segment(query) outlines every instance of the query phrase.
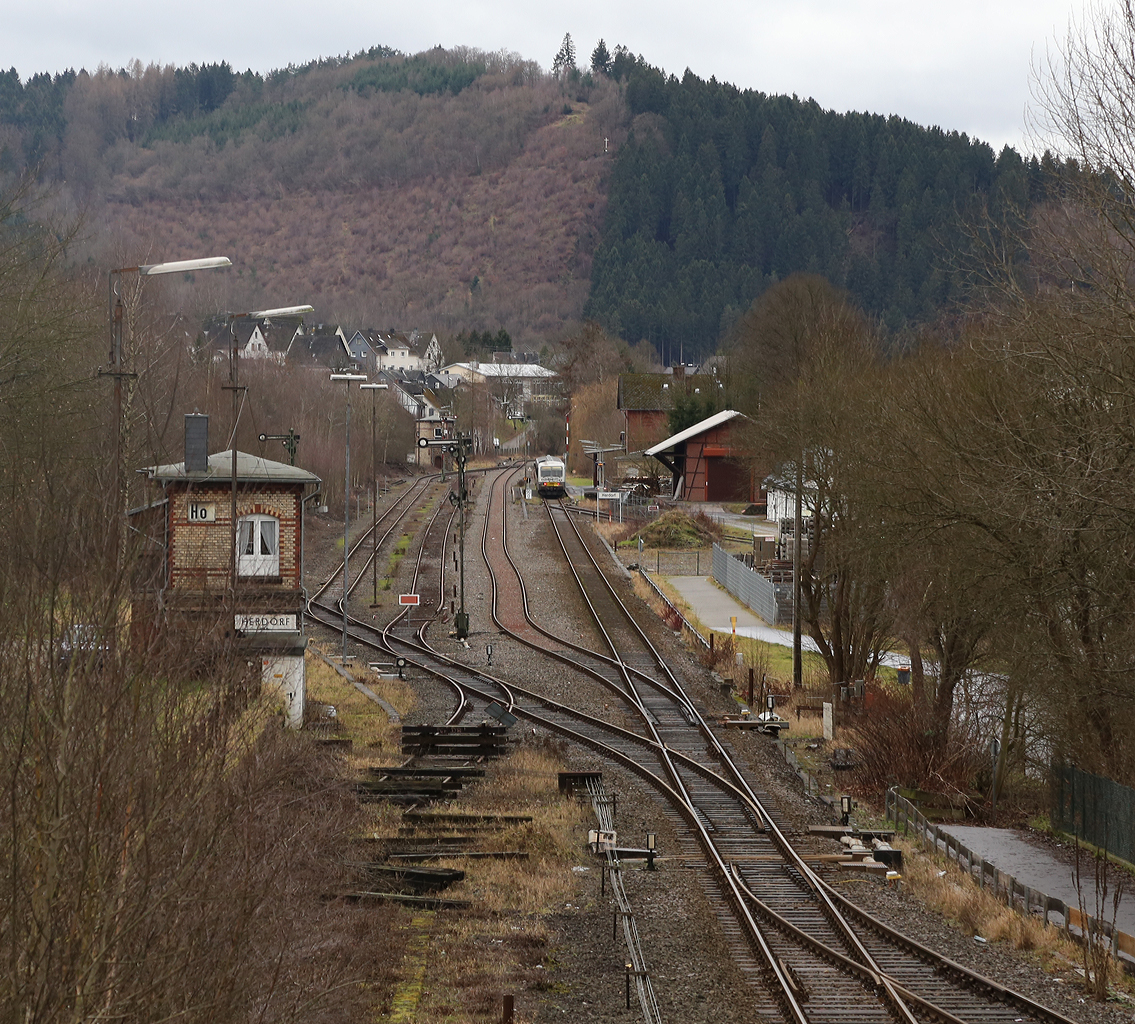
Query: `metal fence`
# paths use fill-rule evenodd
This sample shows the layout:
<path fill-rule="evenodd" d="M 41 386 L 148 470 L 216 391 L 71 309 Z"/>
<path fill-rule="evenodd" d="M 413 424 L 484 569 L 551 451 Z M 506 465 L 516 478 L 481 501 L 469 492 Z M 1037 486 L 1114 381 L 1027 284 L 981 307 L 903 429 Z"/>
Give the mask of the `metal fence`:
<path fill-rule="evenodd" d="M 1135 862 L 1135 790 L 1107 778 L 1089 773 L 1069 765 L 1058 765 L 1053 768 L 1052 791 L 1052 824 L 1055 829 L 1070 833 L 1129 862 Z"/>
<path fill-rule="evenodd" d="M 641 564 L 647 569 L 664 576 L 692 576 L 709 575 L 712 561 L 708 553 L 703 551 L 675 550 L 660 550 L 653 552 L 644 552 L 641 558 Z"/>
<path fill-rule="evenodd" d="M 1105 920 L 1100 920 L 1058 899 L 1025 885 L 1012 875 L 1002 871 L 975 854 L 966 846 L 939 826 L 929 821 L 915 805 L 900 795 L 893 786 L 885 794 L 885 820 L 894 822 L 896 830 L 901 827 L 908 836 L 912 831 L 921 845 L 931 846 L 935 855 L 940 852 L 953 861 L 982 888 L 988 888 L 996 898 L 1003 899 L 1008 905 L 1025 913 L 1038 915 L 1049 925 L 1052 914 L 1059 915 L 1061 928 L 1072 937 L 1080 938 L 1091 933 L 1101 933 L 1110 940 L 1112 951 L 1129 971 L 1135 964 L 1135 936 L 1121 931 Z"/>
<path fill-rule="evenodd" d="M 639 573 L 641 577 L 677 618 L 683 627 L 700 646 L 706 650 L 712 650 L 710 641 L 706 639 L 664 593 L 650 577 L 644 569 L 640 568 Z"/>
<path fill-rule="evenodd" d="M 770 581 L 746 566 L 715 543 L 713 547 L 712 577 L 731 594 L 751 609 L 767 623 L 775 624 L 777 620 L 777 610 L 776 589 Z"/>

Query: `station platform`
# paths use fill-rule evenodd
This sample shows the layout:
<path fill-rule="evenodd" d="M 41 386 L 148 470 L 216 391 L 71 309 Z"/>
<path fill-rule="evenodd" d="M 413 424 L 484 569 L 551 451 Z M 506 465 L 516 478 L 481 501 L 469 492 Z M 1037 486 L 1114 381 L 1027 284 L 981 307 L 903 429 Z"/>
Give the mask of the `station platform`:
<path fill-rule="evenodd" d="M 729 633 L 733 629 L 731 617 L 736 616 L 736 631 L 738 635 L 788 647 L 792 647 L 792 631 L 770 626 L 749 609 L 721 587 L 710 576 L 666 576 L 665 580 L 685 600 L 704 627 L 712 631 Z M 815 641 L 806 636 L 802 638 L 803 650 L 818 651 Z"/>
<path fill-rule="evenodd" d="M 1080 904 L 1076 881 L 1067 857 L 1058 856 L 1022 830 L 949 824 L 941 826 L 984 860 L 1016 878 L 1021 883 L 1075 907 Z M 704 628 L 727 634 L 733 629 L 731 618 L 736 615 L 736 634 L 788 647 L 792 645 L 792 631 L 771 627 L 707 576 L 666 576 L 666 581 L 687 603 Z M 1086 912 L 1097 915 L 1094 866 L 1089 853 L 1081 859 L 1081 887 Z M 1116 917 L 1116 927 L 1129 935 L 1135 935 L 1135 892 L 1124 891 Z M 817 650 L 815 642 L 806 636 L 801 639 L 804 650 Z M 1102 917 L 1110 921 L 1113 910 L 1110 894 Z M 906 661 L 900 654 L 884 655 L 884 663 Z M 1121 869 L 1111 868 L 1112 894 Z"/>

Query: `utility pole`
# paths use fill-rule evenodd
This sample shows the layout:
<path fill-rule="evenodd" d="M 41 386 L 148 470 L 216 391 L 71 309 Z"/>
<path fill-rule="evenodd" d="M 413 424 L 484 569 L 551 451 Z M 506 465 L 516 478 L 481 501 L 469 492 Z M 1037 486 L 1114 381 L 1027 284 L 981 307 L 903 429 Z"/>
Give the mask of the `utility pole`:
<path fill-rule="evenodd" d="M 349 553 L 349 538 L 350 462 L 350 429 L 351 419 L 350 386 L 352 381 L 366 382 L 366 374 L 346 373 L 332 373 L 329 378 L 333 381 L 343 381 L 346 386 L 345 442 L 344 533 L 343 588 L 342 663 L 345 669 L 347 662 L 349 577 L 348 567 Z"/>
<path fill-rule="evenodd" d="M 472 437 L 468 435 L 458 435 L 450 449 L 457 465 L 458 479 L 457 505 L 459 513 L 459 545 L 460 553 L 459 586 L 460 608 L 455 617 L 455 635 L 458 640 L 465 640 L 469 634 L 469 616 L 466 609 L 465 598 L 465 511 L 467 500 L 466 478 L 465 476 L 467 457 L 472 447 Z"/>
<path fill-rule="evenodd" d="M 796 466 L 793 550 L 793 689 L 798 690 L 802 689 L 802 629 L 800 609 L 801 590 L 802 536 L 803 523 L 802 506 L 803 472 L 803 457 L 801 452 Z"/>
<path fill-rule="evenodd" d="M 99 369 L 99 376 L 111 376 L 114 380 L 114 411 L 115 427 L 114 456 L 114 491 L 110 510 L 112 526 L 111 534 L 116 566 L 121 558 L 121 520 L 126 493 L 123 469 L 123 379 L 136 379 L 137 373 L 125 369 L 123 347 L 123 322 L 125 309 L 121 287 L 123 274 L 135 274 L 145 277 L 229 267 L 232 262 L 226 257 L 202 258 L 112 269 L 108 276 L 108 307 L 110 320 L 111 344 L 108 370 Z"/>

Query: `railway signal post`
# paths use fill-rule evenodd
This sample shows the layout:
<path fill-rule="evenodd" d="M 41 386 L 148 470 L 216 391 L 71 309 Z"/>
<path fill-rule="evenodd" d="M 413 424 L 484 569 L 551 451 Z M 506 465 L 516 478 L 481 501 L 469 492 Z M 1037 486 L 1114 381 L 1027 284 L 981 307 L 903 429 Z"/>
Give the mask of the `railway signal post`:
<path fill-rule="evenodd" d="M 420 438 L 418 444 L 420 448 L 435 447 L 442 447 L 452 456 L 457 470 L 458 486 L 456 492 L 450 492 L 449 499 L 457 508 L 459 513 L 459 595 L 460 607 L 454 617 L 454 635 L 459 640 L 466 640 L 469 635 L 469 618 L 465 604 L 465 510 L 468 496 L 465 473 L 467 459 L 472 449 L 472 436 L 459 434 L 452 439 L 435 441 L 428 438 Z"/>

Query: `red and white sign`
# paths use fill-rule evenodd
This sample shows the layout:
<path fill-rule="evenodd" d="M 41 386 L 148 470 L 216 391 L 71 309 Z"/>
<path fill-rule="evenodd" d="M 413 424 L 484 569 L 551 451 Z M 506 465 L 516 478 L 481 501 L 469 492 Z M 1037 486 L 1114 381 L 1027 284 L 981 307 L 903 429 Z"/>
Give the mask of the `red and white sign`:
<path fill-rule="evenodd" d="M 660 511 L 660 505 L 650 505 L 646 507 L 648 512 L 655 512 Z"/>
<path fill-rule="evenodd" d="M 417 606 L 420 602 L 418 594 L 401 594 L 399 597 L 399 604 L 402 605 Z"/>

